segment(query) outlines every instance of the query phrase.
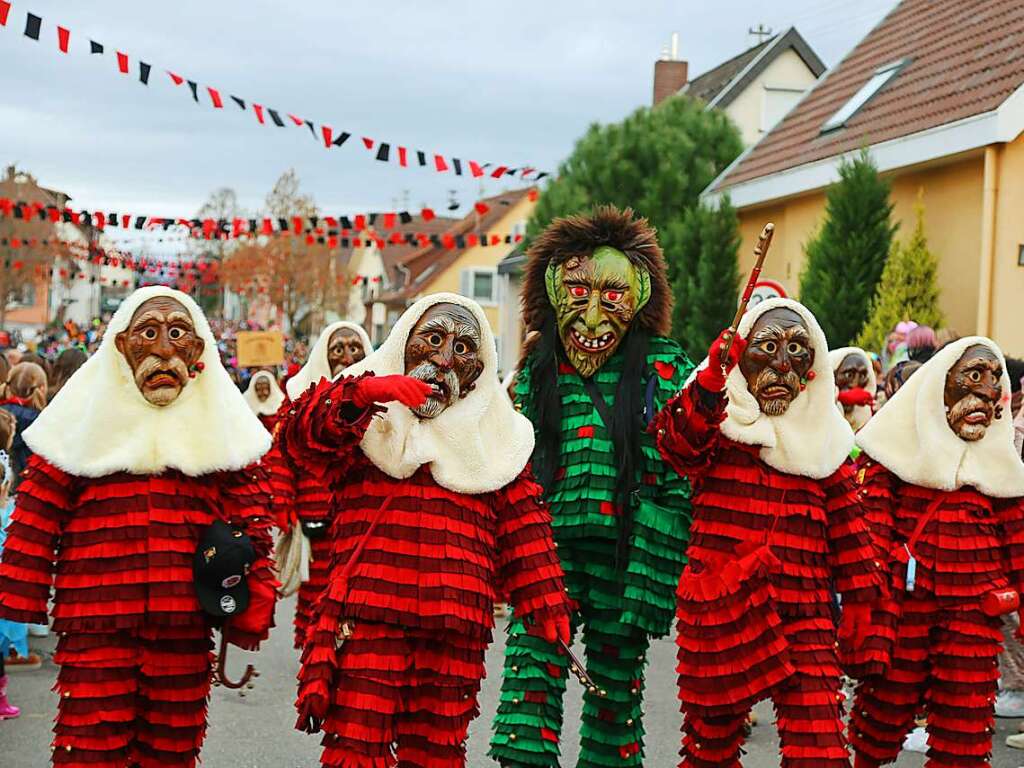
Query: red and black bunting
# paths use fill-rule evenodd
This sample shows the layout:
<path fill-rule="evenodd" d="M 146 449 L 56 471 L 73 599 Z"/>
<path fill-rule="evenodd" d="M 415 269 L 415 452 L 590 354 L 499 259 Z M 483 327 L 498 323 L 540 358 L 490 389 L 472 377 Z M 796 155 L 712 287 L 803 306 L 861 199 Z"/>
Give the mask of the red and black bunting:
<path fill-rule="evenodd" d="M 550 174 L 532 166 L 491 163 L 481 163 L 444 154 L 409 148 L 390 141 L 383 141 L 363 136 L 360 143 L 381 162 L 390 162 L 406 168 L 415 167 L 462 176 L 495 178 L 514 177 L 522 180 L 539 181 Z M 210 85 L 204 85 L 166 68 L 167 75 L 176 86 L 186 86 L 193 101 L 200 104 L 207 103 L 214 109 L 225 109 L 226 97 L 242 111 L 251 111 L 259 125 L 272 124 L 280 129 L 289 126 L 307 128 L 313 139 L 328 149 L 342 147 L 352 136 L 352 131 L 338 130 L 329 125 L 286 113 L 288 121 L 282 119 L 282 112 L 251 100 L 225 93 Z M 132 59 L 128 53 L 115 50 L 117 71 L 124 75 L 131 75 L 134 69 L 140 83 L 148 86 L 152 67 L 150 63 Z M 43 26 L 43 18 L 26 11 L 24 36 L 39 42 Z M 64 54 L 69 54 L 72 38 L 72 32 L 64 26 L 55 26 L 57 49 Z M 0 27 L 7 27 L 12 4 L 7 0 L 0 0 Z M 89 54 L 94 55 L 106 55 L 106 45 L 89 39 Z"/>

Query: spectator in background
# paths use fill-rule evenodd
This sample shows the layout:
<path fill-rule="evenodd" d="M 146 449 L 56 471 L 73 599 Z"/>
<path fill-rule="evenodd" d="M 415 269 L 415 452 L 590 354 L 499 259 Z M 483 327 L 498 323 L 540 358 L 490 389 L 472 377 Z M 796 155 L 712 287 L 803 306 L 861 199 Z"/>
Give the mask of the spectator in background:
<path fill-rule="evenodd" d="M 928 326 L 921 325 L 908 332 L 906 340 L 907 352 L 910 359 L 922 364 L 928 361 L 934 354 L 938 346 L 934 329 Z"/>
<path fill-rule="evenodd" d="M 88 358 L 87 353 L 76 347 L 69 347 L 59 354 L 53 366 L 48 392 L 47 402 L 51 401 L 69 379 Z"/>
<path fill-rule="evenodd" d="M 16 492 L 18 483 L 31 455 L 31 451 L 24 442 L 23 433 L 35 420 L 46 403 L 47 379 L 45 371 L 37 364 L 29 362 L 16 364 L 10 371 L 0 402 L 0 407 L 12 414 L 17 422 L 17 431 L 12 445 L 11 462 L 15 475 L 11 493 Z"/>
<path fill-rule="evenodd" d="M 905 360 L 895 365 L 890 369 L 885 378 L 885 398 L 887 402 L 906 382 L 911 376 L 915 372 L 921 367 L 921 363 L 909 360 Z"/>
<path fill-rule="evenodd" d="M 40 354 L 34 352 L 30 352 L 22 355 L 18 362 L 21 363 L 33 363 L 37 365 L 43 370 L 47 377 L 48 382 L 51 370 L 50 363 Z"/>
<path fill-rule="evenodd" d="M 17 349 L 12 347 L 4 351 L 4 356 L 7 362 L 9 368 L 14 366 L 21 360 L 22 352 Z"/>
<path fill-rule="evenodd" d="M 957 340 L 962 337 L 957 331 L 949 328 L 945 328 L 936 332 L 936 350 L 940 349 L 952 342 Z"/>
<path fill-rule="evenodd" d="M 883 369 L 887 372 L 898 363 L 908 358 L 906 348 L 907 334 L 919 325 L 911 320 L 896 323 L 892 332 L 887 336 L 885 346 L 882 351 L 882 361 Z"/>

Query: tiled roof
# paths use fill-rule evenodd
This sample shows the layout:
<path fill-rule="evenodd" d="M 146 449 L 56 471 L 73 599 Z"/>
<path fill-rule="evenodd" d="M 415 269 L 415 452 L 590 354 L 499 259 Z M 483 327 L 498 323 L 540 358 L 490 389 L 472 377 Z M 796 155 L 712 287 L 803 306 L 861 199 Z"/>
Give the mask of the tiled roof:
<path fill-rule="evenodd" d="M 725 190 L 730 186 L 880 142 L 887 141 L 994 110 L 1024 83 L 1024 4 L 1019 0 L 903 0 L 784 119 L 713 185 L 713 190 Z M 909 61 L 894 79 L 863 106 L 839 129 L 822 135 L 820 127 L 864 85 L 879 67 L 905 59 Z"/>

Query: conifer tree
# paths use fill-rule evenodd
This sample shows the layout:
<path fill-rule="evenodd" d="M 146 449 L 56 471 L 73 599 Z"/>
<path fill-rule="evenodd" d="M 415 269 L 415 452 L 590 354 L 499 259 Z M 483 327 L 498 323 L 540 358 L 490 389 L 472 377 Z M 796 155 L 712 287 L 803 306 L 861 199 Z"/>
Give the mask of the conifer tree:
<path fill-rule="evenodd" d="M 941 328 L 944 321 L 939 305 L 939 289 L 937 283 L 938 262 L 930 251 L 924 231 L 924 210 L 920 197 L 915 209 L 915 228 L 908 242 L 904 244 L 894 243 L 880 280 L 876 294 L 872 301 L 868 319 L 857 340 L 858 347 L 874 351 L 881 350 L 888 334 L 899 321 L 910 320 L 936 328 Z"/>
<path fill-rule="evenodd" d="M 890 184 L 880 177 L 867 151 L 863 151 L 852 160 L 844 160 L 840 167 L 840 180 L 831 186 L 826 193 L 826 218 L 819 232 L 805 247 L 807 259 L 800 283 L 800 299 L 814 314 L 825 332 L 830 348 L 850 344 L 863 326 L 891 247 L 897 226 L 891 222 Z"/>

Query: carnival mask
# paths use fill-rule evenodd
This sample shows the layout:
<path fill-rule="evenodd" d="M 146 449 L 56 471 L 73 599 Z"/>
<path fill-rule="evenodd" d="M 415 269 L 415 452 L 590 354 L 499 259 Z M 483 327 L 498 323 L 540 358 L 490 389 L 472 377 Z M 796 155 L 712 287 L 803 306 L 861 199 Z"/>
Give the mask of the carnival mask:
<path fill-rule="evenodd" d="M 332 377 L 336 376 L 343 370 L 351 365 L 364 359 L 366 354 L 362 341 L 356 332 L 348 328 L 340 328 L 333 332 L 328 342 L 327 357 Z"/>
<path fill-rule="evenodd" d="M 651 297 L 651 279 L 647 270 L 632 264 L 625 254 L 611 247 L 603 246 L 596 249 L 591 256 L 573 256 L 558 264 L 552 263 L 547 267 L 545 278 L 548 298 L 555 311 L 558 330 L 567 357 L 580 375 L 588 379 L 612 356 L 625 336 L 637 312 L 645 306 Z"/>
<path fill-rule="evenodd" d="M 175 401 L 190 380 L 204 350 L 204 342 L 198 335 L 189 311 L 174 298 L 163 296 L 149 299 L 137 308 L 126 330 L 116 335 L 115 344 L 128 363 L 137 387 L 146 400 L 156 406 L 165 406 Z"/>
<path fill-rule="evenodd" d="M 1001 401 L 1003 393 L 1001 382 L 1003 371 L 998 356 L 990 349 L 982 344 L 969 347 L 947 373 L 944 392 L 944 398 L 947 422 L 956 435 L 967 442 L 974 442 L 983 438 L 994 419 L 1000 418 L 1002 411 Z"/>
<path fill-rule="evenodd" d="M 254 390 L 257 397 L 260 402 L 264 402 L 269 398 L 271 391 L 270 382 L 264 377 L 259 377 L 254 384 Z"/>
<path fill-rule="evenodd" d="M 433 418 L 471 392 L 484 367 L 480 354 L 482 335 L 480 326 L 474 314 L 466 308 L 448 302 L 437 304 L 427 310 L 414 327 L 406 343 L 405 358 L 405 374 L 430 384 L 434 390 L 425 403 L 413 412 L 421 418 Z"/>
<path fill-rule="evenodd" d="M 850 353 L 840 363 L 835 372 L 835 383 L 838 390 L 843 391 L 854 389 L 866 389 L 869 381 L 869 364 L 866 358 L 858 353 Z M 854 405 L 843 405 L 846 414 L 850 414 L 854 410 Z"/>
<path fill-rule="evenodd" d="M 808 328 L 798 313 L 786 308 L 776 308 L 758 317 L 748 336 L 748 344 L 739 362 L 740 370 L 747 382 L 748 388 L 757 401 L 761 412 L 769 416 L 784 415 L 811 377 L 815 356 Z"/>

